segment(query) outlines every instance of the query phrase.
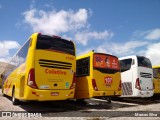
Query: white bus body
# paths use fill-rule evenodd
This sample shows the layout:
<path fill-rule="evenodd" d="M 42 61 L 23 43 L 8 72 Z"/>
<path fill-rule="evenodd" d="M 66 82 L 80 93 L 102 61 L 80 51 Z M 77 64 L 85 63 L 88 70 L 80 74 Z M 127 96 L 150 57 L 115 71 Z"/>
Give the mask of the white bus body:
<path fill-rule="evenodd" d="M 120 97 L 149 97 L 153 96 L 154 92 L 153 81 L 153 72 L 151 63 L 149 59 L 145 57 L 141 56 L 136 56 L 130 56 L 119 58 L 121 67 L 121 71 L 122 89 L 122 96 Z"/>

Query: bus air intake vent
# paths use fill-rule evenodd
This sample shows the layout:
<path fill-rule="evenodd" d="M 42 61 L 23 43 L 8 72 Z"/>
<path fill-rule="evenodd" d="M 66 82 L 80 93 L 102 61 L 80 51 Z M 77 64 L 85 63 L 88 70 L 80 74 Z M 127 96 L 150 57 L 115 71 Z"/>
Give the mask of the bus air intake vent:
<path fill-rule="evenodd" d="M 152 74 L 148 73 L 140 72 L 140 76 L 146 78 L 152 78 Z"/>
<path fill-rule="evenodd" d="M 63 62 L 59 61 L 51 60 L 40 59 L 39 62 L 40 66 L 43 67 L 53 68 L 60 69 L 71 69 L 72 65 L 71 63 Z"/>
<path fill-rule="evenodd" d="M 132 83 L 130 82 L 126 82 L 122 83 L 122 95 L 132 95 L 133 94 L 132 87 Z"/>

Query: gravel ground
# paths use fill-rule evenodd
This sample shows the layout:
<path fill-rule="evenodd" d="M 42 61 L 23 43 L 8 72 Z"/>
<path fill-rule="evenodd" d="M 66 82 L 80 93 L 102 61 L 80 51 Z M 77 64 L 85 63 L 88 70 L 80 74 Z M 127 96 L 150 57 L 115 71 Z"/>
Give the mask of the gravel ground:
<path fill-rule="evenodd" d="M 134 117 L 137 112 L 140 115 L 151 115 L 153 112 L 155 116 L 156 114 L 160 116 L 160 96 L 159 96 L 155 98 L 141 99 L 128 99 L 116 101 L 111 101 L 113 102 L 109 104 L 106 100 L 96 99 L 91 99 L 87 100 L 83 103 L 78 103 L 72 100 L 65 101 L 51 102 L 25 102 L 20 105 L 16 106 L 13 106 L 9 97 L 3 97 L 0 89 L 0 111 L 13 111 L 28 112 L 40 112 L 43 117 L 34 118 L 34 117 L 30 118 L 22 117 L 0 117 L 0 119 L 5 120 L 26 120 L 45 120 L 75 120 L 104 120 L 108 119 L 115 120 L 126 120 L 124 119 L 131 120 L 135 120 L 133 119 L 140 120 L 144 119 L 147 120 L 159 120 L 160 118 L 160 117 Z"/>

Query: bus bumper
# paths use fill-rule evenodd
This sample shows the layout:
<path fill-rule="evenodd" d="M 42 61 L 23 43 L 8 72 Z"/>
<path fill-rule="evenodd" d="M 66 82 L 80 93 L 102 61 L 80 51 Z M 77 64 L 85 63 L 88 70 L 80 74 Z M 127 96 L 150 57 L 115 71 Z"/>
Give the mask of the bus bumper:
<path fill-rule="evenodd" d="M 120 96 L 122 93 L 122 91 L 97 91 L 91 90 L 89 91 L 76 91 L 75 95 L 75 99 L 84 99 L 96 97 L 111 96 Z"/>
<path fill-rule="evenodd" d="M 158 90 L 154 90 L 154 94 L 160 94 L 160 89 L 156 89 Z"/>
<path fill-rule="evenodd" d="M 139 91 L 139 93 L 138 91 L 136 95 L 135 93 L 135 97 L 143 97 L 141 98 L 148 97 L 152 97 L 154 95 L 154 91 Z"/>
<path fill-rule="evenodd" d="M 76 89 L 64 90 L 45 90 L 33 89 L 29 87 L 28 86 L 24 94 L 24 97 L 20 98 L 22 100 L 29 100 L 44 101 L 52 101 L 61 100 L 65 100 L 74 98 L 74 90 Z"/>
<path fill-rule="evenodd" d="M 121 96 L 122 92 L 123 91 L 93 91 L 93 96 L 92 94 L 93 97 L 104 96 Z"/>

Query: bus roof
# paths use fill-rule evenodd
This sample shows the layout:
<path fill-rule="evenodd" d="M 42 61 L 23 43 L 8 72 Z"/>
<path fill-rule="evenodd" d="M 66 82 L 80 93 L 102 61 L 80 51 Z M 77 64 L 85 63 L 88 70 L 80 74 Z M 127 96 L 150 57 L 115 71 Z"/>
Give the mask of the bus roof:
<path fill-rule="evenodd" d="M 89 52 L 84 54 L 77 57 L 76 59 L 80 59 L 90 56 L 95 53 L 98 54 L 100 54 L 112 56 L 118 58 L 118 57 L 110 54 L 102 53 L 91 51 Z"/>
<path fill-rule="evenodd" d="M 160 68 L 160 65 L 155 65 L 157 66 L 152 66 L 152 68 Z"/>
<path fill-rule="evenodd" d="M 138 56 L 136 55 L 130 55 L 132 56 L 128 56 L 120 57 L 119 60 L 121 60 L 129 58 L 136 58 Z"/>

